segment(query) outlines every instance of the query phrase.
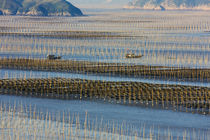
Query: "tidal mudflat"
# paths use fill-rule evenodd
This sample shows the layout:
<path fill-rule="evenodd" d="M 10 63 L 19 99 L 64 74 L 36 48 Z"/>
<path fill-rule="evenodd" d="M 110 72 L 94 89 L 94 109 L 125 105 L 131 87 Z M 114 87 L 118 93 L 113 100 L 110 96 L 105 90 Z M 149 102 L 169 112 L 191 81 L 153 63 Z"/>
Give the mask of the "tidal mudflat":
<path fill-rule="evenodd" d="M 210 38 L 210 17 L 207 11 L 133 11 L 121 10 L 117 11 L 88 12 L 89 16 L 79 17 L 46 17 L 0 16 L 0 114 L 1 120 L 0 138 L 5 139 L 92 139 L 198 139 L 209 140 L 210 124 L 209 116 L 210 108 Z M 48 55 L 53 55 L 61 59 L 49 59 Z"/>

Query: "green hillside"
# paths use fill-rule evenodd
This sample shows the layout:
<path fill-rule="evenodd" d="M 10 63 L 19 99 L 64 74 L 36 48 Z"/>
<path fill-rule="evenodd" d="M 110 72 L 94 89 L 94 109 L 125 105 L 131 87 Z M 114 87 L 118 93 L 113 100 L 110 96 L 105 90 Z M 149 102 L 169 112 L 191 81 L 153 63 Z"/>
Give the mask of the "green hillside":
<path fill-rule="evenodd" d="M 0 14 L 9 14 L 16 15 L 14 14 L 23 15 L 37 15 L 44 16 L 55 15 L 74 16 L 81 16 L 82 14 L 81 10 L 77 8 L 70 3 L 64 0 L 0 0 Z"/>
<path fill-rule="evenodd" d="M 145 8 L 145 7 L 149 9 L 150 7 L 153 8 L 162 6 L 163 7 L 167 9 L 167 8 L 171 9 L 175 8 L 174 9 L 184 8 L 182 9 L 187 8 L 192 8 L 192 9 L 196 7 L 201 7 L 202 10 L 202 6 L 207 8 L 210 7 L 210 0 L 134 0 L 131 2 L 129 2 L 128 7 L 140 7 Z"/>
<path fill-rule="evenodd" d="M 17 11 L 20 6 L 21 8 L 21 4 L 18 2 L 14 0 L 0 0 L 0 9 L 1 9 L 9 10 L 12 14 L 13 12 L 13 14 L 17 12 L 15 11 Z M 3 10 L 0 11 L 2 12 Z"/>

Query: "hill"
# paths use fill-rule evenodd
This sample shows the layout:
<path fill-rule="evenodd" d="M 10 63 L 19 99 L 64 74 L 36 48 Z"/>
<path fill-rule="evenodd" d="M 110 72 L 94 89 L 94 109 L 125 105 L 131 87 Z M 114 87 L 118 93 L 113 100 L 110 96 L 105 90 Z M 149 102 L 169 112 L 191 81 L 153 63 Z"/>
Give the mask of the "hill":
<path fill-rule="evenodd" d="M 81 11 L 81 10 L 74 6 L 69 2 L 68 2 L 65 0 L 0 0 L 0 16 L 1 14 L 6 15 L 27 15 L 46 16 L 60 15 L 67 16 L 79 16 L 83 15 Z"/>
<path fill-rule="evenodd" d="M 199 10 L 210 10 L 210 0 L 133 0 L 132 2 L 128 2 L 130 3 L 124 7 L 130 9 L 145 9 L 162 10 L 178 10 L 182 9 Z"/>

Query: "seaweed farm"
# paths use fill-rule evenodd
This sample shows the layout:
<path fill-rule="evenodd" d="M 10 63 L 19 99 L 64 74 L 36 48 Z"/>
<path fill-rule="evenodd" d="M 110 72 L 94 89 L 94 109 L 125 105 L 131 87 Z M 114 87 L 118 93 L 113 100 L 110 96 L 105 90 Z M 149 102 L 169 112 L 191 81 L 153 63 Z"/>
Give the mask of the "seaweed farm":
<path fill-rule="evenodd" d="M 0 139 L 44 139 L 113 139 L 166 140 L 210 140 L 210 18 L 209 11 L 169 11 L 121 10 L 111 11 L 101 10 L 101 12 L 87 11 L 88 16 L 76 17 L 46 17 L 24 16 L 0 16 Z"/>

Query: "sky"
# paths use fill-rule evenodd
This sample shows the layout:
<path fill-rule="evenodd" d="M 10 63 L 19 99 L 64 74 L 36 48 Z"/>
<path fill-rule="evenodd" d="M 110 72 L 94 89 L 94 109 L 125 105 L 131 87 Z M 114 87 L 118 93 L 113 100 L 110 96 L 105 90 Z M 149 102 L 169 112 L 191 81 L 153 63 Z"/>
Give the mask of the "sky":
<path fill-rule="evenodd" d="M 74 5 L 78 7 L 79 8 L 123 8 L 124 5 L 128 4 L 129 1 L 132 1 L 130 0 L 67 0 L 70 2 Z"/>

